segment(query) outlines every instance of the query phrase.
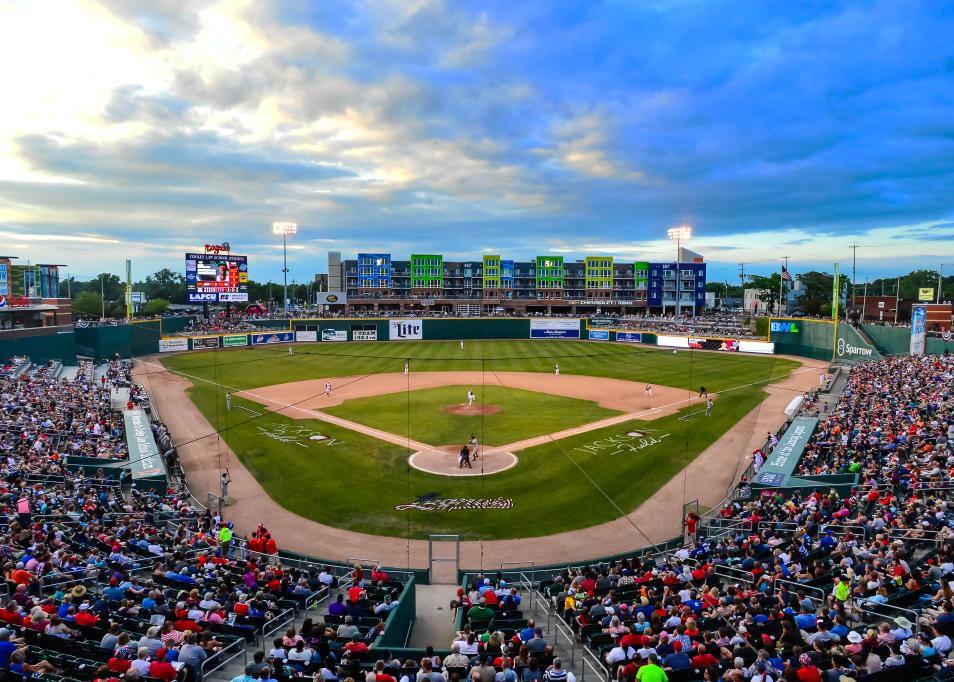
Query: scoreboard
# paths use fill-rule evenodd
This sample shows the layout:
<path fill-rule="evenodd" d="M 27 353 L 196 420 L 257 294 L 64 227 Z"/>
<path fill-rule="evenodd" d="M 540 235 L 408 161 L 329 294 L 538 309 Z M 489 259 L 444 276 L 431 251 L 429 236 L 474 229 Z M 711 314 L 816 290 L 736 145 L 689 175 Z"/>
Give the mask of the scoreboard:
<path fill-rule="evenodd" d="M 187 300 L 191 303 L 205 302 L 216 303 L 244 302 L 248 301 L 248 274 L 247 257 L 225 253 L 221 254 L 203 253 L 186 253 L 186 278 Z"/>

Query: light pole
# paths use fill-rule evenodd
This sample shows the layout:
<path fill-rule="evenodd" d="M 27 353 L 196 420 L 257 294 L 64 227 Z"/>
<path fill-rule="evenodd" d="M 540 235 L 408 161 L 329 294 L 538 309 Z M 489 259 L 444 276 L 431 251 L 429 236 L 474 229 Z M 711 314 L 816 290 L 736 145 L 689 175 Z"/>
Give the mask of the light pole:
<path fill-rule="evenodd" d="M 681 282 L 680 263 L 681 241 L 688 240 L 691 236 L 691 227 L 686 224 L 668 229 L 668 237 L 677 242 L 676 259 L 676 295 L 675 314 L 677 318 L 681 310 Z"/>
<path fill-rule="evenodd" d="M 284 279 L 283 284 L 283 313 L 287 313 L 287 275 L 288 271 L 287 264 L 287 236 L 297 234 L 297 224 L 292 222 L 273 222 L 272 229 L 274 234 L 281 234 L 283 237 L 283 275 Z"/>

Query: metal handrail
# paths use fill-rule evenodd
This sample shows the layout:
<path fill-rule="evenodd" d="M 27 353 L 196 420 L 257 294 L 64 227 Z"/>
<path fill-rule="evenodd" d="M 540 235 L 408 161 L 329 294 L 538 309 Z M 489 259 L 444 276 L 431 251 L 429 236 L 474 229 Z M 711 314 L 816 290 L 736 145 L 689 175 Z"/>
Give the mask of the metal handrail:
<path fill-rule="evenodd" d="M 722 565 L 716 565 L 713 570 L 713 574 L 732 580 L 744 579 L 750 584 L 755 582 L 755 577 L 752 572 L 730 566 Z"/>
<path fill-rule="evenodd" d="M 324 586 L 304 599 L 303 607 L 306 612 L 316 608 L 321 602 L 330 597 L 331 592 L 329 588 Z"/>
<path fill-rule="evenodd" d="M 530 580 L 531 584 L 535 581 L 535 562 L 533 561 L 526 562 L 516 561 L 509 561 L 507 562 L 501 562 L 500 565 L 501 570 L 504 571 L 506 566 L 515 566 L 521 569 L 529 566 L 530 574 L 531 575 Z"/>
<path fill-rule="evenodd" d="M 295 619 L 294 609 L 290 608 L 281 611 L 278 615 L 264 623 L 261 628 L 261 637 L 262 647 L 266 646 L 267 638 L 280 630 Z"/>
<path fill-rule="evenodd" d="M 853 606 L 859 611 L 875 618 L 894 618 L 903 615 L 913 624 L 915 637 L 920 636 L 921 625 L 919 615 L 916 611 L 885 603 L 869 602 L 865 599 L 861 598 L 852 598 Z M 874 609 L 882 610 L 887 609 L 894 612 L 898 612 L 897 616 L 891 617 Z M 864 606 L 870 603 L 871 607 Z"/>
<path fill-rule="evenodd" d="M 777 588 L 779 584 L 789 585 L 793 587 L 795 592 L 800 591 L 804 591 L 812 593 L 812 595 L 816 595 L 823 606 L 827 595 L 825 591 L 818 587 L 804 584 L 789 580 L 779 578 L 775 578 L 774 583 L 774 590 L 776 594 L 781 591 Z"/>
<path fill-rule="evenodd" d="M 247 663 L 247 650 L 244 639 L 239 638 L 225 647 L 220 651 L 209 657 L 200 665 L 200 679 L 209 679 L 208 676 L 223 668 L 236 659 L 241 656 L 243 657 L 243 668 Z M 217 661 L 213 668 L 207 668 L 208 665 Z"/>

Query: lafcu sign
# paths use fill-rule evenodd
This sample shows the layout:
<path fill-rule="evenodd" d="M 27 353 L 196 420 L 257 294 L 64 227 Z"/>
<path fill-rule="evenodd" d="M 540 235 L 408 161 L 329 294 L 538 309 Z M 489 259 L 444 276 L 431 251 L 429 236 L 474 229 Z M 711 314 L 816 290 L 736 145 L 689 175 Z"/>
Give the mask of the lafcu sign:
<path fill-rule="evenodd" d="M 770 323 L 770 332 L 789 333 L 798 333 L 799 329 L 796 322 L 788 322 L 774 321 Z"/>

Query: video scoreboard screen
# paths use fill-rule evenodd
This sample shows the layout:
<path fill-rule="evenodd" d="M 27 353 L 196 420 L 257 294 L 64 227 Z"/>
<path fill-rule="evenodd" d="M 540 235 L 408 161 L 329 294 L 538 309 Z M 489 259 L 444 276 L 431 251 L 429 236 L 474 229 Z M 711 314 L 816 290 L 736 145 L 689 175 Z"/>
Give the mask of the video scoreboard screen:
<path fill-rule="evenodd" d="M 248 301 L 248 280 L 247 257 L 228 254 L 186 253 L 186 276 L 187 300 L 191 303 L 204 302 L 217 303 L 244 302 Z"/>

